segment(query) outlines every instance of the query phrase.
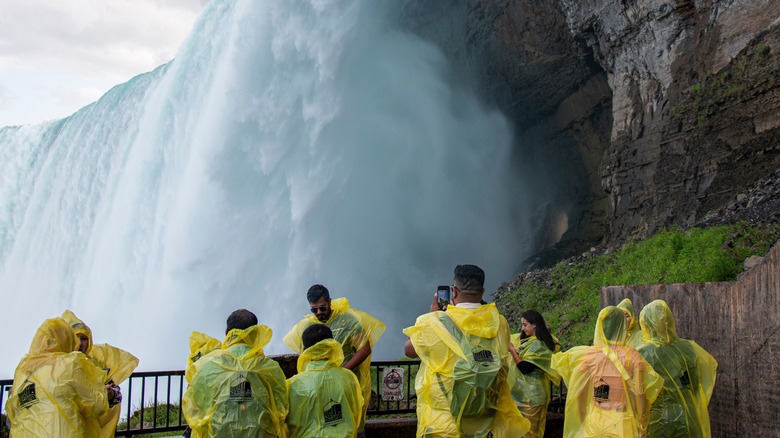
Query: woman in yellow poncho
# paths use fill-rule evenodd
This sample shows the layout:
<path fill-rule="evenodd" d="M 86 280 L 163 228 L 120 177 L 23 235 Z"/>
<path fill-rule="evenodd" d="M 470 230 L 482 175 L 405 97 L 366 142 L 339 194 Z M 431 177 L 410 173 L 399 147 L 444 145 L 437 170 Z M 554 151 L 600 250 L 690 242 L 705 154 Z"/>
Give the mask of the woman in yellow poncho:
<path fill-rule="evenodd" d="M 642 343 L 642 332 L 639 326 L 637 315 L 632 302 L 629 298 L 625 298 L 616 306 L 624 311 L 628 323 L 626 333 L 626 344 L 631 347 L 636 348 Z"/>
<path fill-rule="evenodd" d="M 557 340 L 551 335 L 541 314 L 535 310 L 528 310 L 521 315 L 522 332 L 511 336 L 510 352 L 517 367 L 510 370 L 510 382 L 514 381 L 512 388 L 512 396 L 524 417 L 528 419 L 531 424 L 531 430 L 524 436 L 532 438 L 538 438 L 544 435 L 548 405 L 550 398 L 550 383 L 560 385 L 560 376 L 550 367 L 552 354 L 560 350 L 560 346 Z"/>
<path fill-rule="evenodd" d="M 565 412 L 564 438 L 592 437 L 619 438 L 645 436 L 650 406 L 657 396 L 663 384 L 662 380 L 636 350 L 626 345 L 626 320 L 624 312 L 616 307 L 610 306 L 600 310 L 594 335 L 594 345 L 575 347 L 565 352 L 553 354 L 552 366 L 561 376 L 568 389 Z"/>
<path fill-rule="evenodd" d="M 119 348 L 106 344 L 93 344 L 93 337 L 91 329 L 70 310 L 66 310 L 62 316 L 68 323 L 80 340 L 79 350 L 87 356 L 96 366 L 105 370 L 107 374 L 105 383 L 111 386 L 113 391 L 117 392 L 117 397 L 108 410 L 99 420 L 101 428 L 100 437 L 105 438 L 110 438 L 114 436 L 120 415 L 121 405 L 121 394 L 119 390 L 119 385 L 129 378 L 139 362 L 135 356 Z"/>
<path fill-rule="evenodd" d="M 35 334 L 29 352 L 21 361 L 16 369 L 11 394 L 6 406 L 8 417 L 11 422 L 11 435 L 16 438 L 33 437 L 90 437 L 98 437 L 101 430 L 97 419 L 107 411 L 109 396 L 114 397 L 104 386 L 105 372 L 90 362 L 77 348 L 77 339 L 67 322 L 61 318 L 45 320 Z"/>
<path fill-rule="evenodd" d="M 717 363 L 715 359 L 695 342 L 677 337 L 674 316 L 666 303 L 661 300 L 654 300 L 641 311 L 640 320 L 644 342 L 638 350 L 663 379 L 664 385 L 660 395 L 651 408 L 647 437 L 670 438 L 686 437 L 697 438 L 711 437 L 708 405 L 715 383 Z"/>
<path fill-rule="evenodd" d="M 355 437 L 358 431 L 363 404 L 362 392 L 357 378 L 353 372 L 341 367 L 344 359 L 341 344 L 333 338 L 332 331 L 323 324 L 314 324 L 305 329 L 302 335 L 303 345 L 305 349 L 298 359 L 298 374 L 287 380 L 290 410 L 286 420 L 290 438 L 342 438 Z"/>

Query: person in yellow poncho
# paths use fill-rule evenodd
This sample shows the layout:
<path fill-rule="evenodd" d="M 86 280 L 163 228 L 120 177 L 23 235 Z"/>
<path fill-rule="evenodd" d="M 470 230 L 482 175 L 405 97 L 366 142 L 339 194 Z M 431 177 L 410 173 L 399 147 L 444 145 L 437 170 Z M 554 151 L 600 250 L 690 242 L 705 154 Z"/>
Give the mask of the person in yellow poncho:
<path fill-rule="evenodd" d="M 67 322 L 62 317 L 45 320 L 36 333 L 29 351 L 16 368 L 12 390 L 6 406 L 7 415 L 11 423 L 11 436 L 16 438 L 35 437 L 86 438 L 98 437 L 100 432 L 99 418 L 107 411 L 110 398 L 115 394 L 104 386 L 106 373 L 91 362 L 77 349 L 77 338 Z"/>
<path fill-rule="evenodd" d="M 508 349 L 510 334 L 506 319 L 499 313 L 494 304 L 481 304 L 484 288 L 484 271 L 475 265 L 460 265 L 455 268 L 452 303 L 443 311 L 438 310 L 438 295 L 434 295 L 431 312 L 418 317 L 414 326 L 406 328 L 403 332 L 409 337 L 403 349 L 408 357 L 420 357 L 421 363 L 415 382 L 417 397 L 417 437 L 483 438 L 491 433 L 494 438 L 520 437 L 530 430 L 530 423 L 521 414 L 511 397 L 508 376 L 511 360 Z"/>
<path fill-rule="evenodd" d="M 626 345 L 636 348 L 642 343 L 642 332 L 639 326 L 639 321 L 632 302 L 629 298 L 625 298 L 616 306 L 624 312 L 627 320 L 626 341 Z"/>
<path fill-rule="evenodd" d="M 560 346 L 556 338 L 551 335 L 541 314 L 535 310 L 528 310 L 521 315 L 521 324 L 522 334 L 511 334 L 510 352 L 517 367 L 510 368 L 510 382 L 514 382 L 512 386 L 512 396 L 524 417 L 528 419 L 531 424 L 531 429 L 525 436 L 531 438 L 538 438 L 543 437 L 546 423 L 547 409 L 550 399 L 550 383 L 560 385 L 560 376 L 550 367 L 552 354 L 560 350 Z"/>
<path fill-rule="evenodd" d="M 646 433 L 650 408 L 664 382 L 636 350 L 626 345 L 626 314 L 618 307 L 610 306 L 600 310 L 596 324 L 593 346 L 579 346 L 552 356 L 552 368 L 560 374 L 568 389 L 565 410 L 564 438 L 600 437 L 608 438 L 643 437 Z"/>
<path fill-rule="evenodd" d="M 190 353 L 188 356 L 185 368 L 185 378 L 187 381 L 188 385 L 192 383 L 188 379 L 193 376 L 189 371 L 193 364 L 201 358 L 211 352 L 220 349 L 222 344 L 220 341 L 206 334 L 197 331 L 193 331 L 190 336 L 189 344 L 190 346 Z M 191 427 L 187 426 L 182 436 L 185 437 L 191 437 L 192 433 Z"/>
<path fill-rule="evenodd" d="M 105 370 L 107 374 L 105 384 L 109 385 L 117 395 L 106 413 L 99 418 L 101 429 L 100 437 L 105 438 L 114 437 L 121 410 L 121 394 L 119 385 L 129 378 L 138 365 L 139 361 L 135 356 L 119 348 L 106 344 L 93 344 L 93 337 L 91 329 L 70 310 L 66 310 L 61 317 L 66 320 L 79 339 L 79 350 L 87 356 L 96 366 Z"/>
<path fill-rule="evenodd" d="M 193 437 L 225 437 L 230 436 L 253 437 L 286 437 L 284 419 L 288 412 L 288 400 L 283 372 L 277 362 L 265 356 L 263 350 L 272 337 L 272 330 L 266 326 L 258 323 L 256 316 L 245 308 L 232 312 L 227 321 L 226 336 L 219 349 L 204 355 L 194 362 L 187 371 L 185 377 L 190 384 L 183 398 L 182 408 L 186 421 L 191 428 Z"/>
<path fill-rule="evenodd" d="M 371 384 L 370 367 L 372 351 L 385 329 L 385 324 L 367 313 L 351 308 L 346 298 L 339 298 L 331 300 L 329 290 L 321 284 L 314 284 L 307 292 L 307 298 L 312 312 L 296 324 L 284 338 L 283 342 L 292 350 L 299 355 L 303 353 L 302 336 L 303 331 L 310 325 L 320 323 L 327 325 L 332 330 L 334 339 L 342 344 L 344 356 L 343 367 L 353 371 L 356 375 L 361 386 L 364 404 L 359 427 L 359 436 L 363 435 L 366 413 L 371 394 Z"/>
<path fill-rule="evenodd" d="M 661 300 L 655 300 L 644 307 L 640 314 L 640 321 L 644 342 L 637 350 L 663 379 L 664 385 L 660 395 L 651 408 L 650 419 L 647 436 L 653 438 L 702 438 L 711 436 L 708 405 L 716 379 L 717 361 L 707 352 L 695 342 L 677 337 L 675 319 L 667 304 Z"/>
<path fill-rule="evenodd" d="M 341 344 L 333 338 L 332 332 L 325 324 L 313 324 L 306 328 L 302 335 L 302 342 L 305 349 L 298 359 L 298 374 L 287 380 L 290 410 L 286 421 L 288 425 L 290 438 L 347 438 L 356 436 L 362 412 L 363 399 L 361 389 L 355 374 L 341 366 L 344 359 Z"/>
<path fill-rule="evenodd" d="M 185 368 L 185 378 L 192 375 L 191 373 L 187 373 L 190 369 L 199 359 L 213 351 L 220 349 L 222 345 L 220 341 L 206 334 L 197 331 L 193 331 L 190 336 L 189 345 L 190 343 L 190 351 Z M 187 381 L 189 385 L 191 382 Z"/>

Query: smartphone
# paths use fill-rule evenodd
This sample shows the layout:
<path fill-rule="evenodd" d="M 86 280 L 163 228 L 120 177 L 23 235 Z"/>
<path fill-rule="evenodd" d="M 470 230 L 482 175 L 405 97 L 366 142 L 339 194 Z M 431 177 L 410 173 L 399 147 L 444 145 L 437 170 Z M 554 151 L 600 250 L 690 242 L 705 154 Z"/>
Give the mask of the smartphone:
<path fill-rule="evenodd" d="M 438 303 L 439 309 L 444 309 L 444 307 L 450 303 L 451 298 L 451 290 L 449 285 L 439 285 L 437 288 Z"/>

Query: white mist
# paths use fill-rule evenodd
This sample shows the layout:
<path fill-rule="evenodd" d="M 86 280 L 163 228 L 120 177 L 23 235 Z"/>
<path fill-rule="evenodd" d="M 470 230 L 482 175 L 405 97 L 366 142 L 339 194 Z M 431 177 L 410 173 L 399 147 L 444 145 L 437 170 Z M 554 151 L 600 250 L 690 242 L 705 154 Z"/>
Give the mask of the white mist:
<path fill-rule="evenodd" d="M 346 296 L 354 306 L 371 313 L 389 325 L 374 357 L 393 359 L 402 356 L 402 329 L 427 309 L 437 284 L 450 282 L 455 264 L 474 263 L 486 269 L 489 290 L 512 276 L 523 257 L 529 207 L 522 192 L 521 171 L 509 160 L 513 136 L 507 120 L 497 111 L 482 106 L 469 90 L 452 87 L 450 66 L 437 48 L 396 28 L 386 18 L 393 1 L 333 0 L 215 0 L 208 6 L 173 62 L 111 90 L 99 101 L 64 120 L 41 125 L 0 129 L 0 326 L 8 339 L 0 363 L 0 377 L 10 377 L 40 322 L 69 308 L 92 327 L 97 342 L 108 342 L 131 351 L 141 359 L 140 370 L 183 368 L 191 330 L 200 330 L 221 338 L 228 313 L 241 306 L 254 311 L 275 333 L 266 353 L 286 353 L 281 336 L 309 310 L 304 293 L 313 282 L 327 285 L 335 297 Z"/>

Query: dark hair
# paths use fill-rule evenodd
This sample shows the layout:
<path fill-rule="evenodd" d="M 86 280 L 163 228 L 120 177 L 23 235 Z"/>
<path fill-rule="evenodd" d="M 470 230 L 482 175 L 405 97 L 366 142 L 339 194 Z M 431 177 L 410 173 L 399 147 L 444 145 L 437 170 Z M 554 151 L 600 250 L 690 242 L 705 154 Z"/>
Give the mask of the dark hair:
<path fill-rule="evenodd" d="M 477 266 L 473 265 L 458 265 L 454 270 L 454 278 L 460 288 L 465 290 L 479 292 L 483 291 L 485 275 L 483 270 Z"/>
<path fill-rule="evenodd" d="M 528 310 L 521 314 L 521 318 L 525 319 L 527 322 L 536 326 L 535 333 L 536 338 L 542 341 L 551 351 L 555 352 L 556 348 L 556 344 L 550 332 L 542 315 L 537 310 Z"/>
<path fill-rule="evenodd" d="M 227 320 L 227 330 L 239 329 L 243 330 L 258 324 L 258 320 L 255 314 L 250 311 L 246 309 L 238 309 L 230 314 Z"/>
<path fill-rule="evenodd" d="M 306 349 L 325 339 L 332 339 L 333 335 L 331 329 L 325 324 L 316 323 L 307 327 L 302 334 L 302 342 L 305 350 Z"/>
<path fill-rule="evenodd" d="M 330 300 L 329 290 L 324 286 L 320 284 L 316 284 L 311 286 L 307 292 L 307 299 L 309 303 L 313 303 L 317 301 L 323 297 L 327 300 Z"/>

